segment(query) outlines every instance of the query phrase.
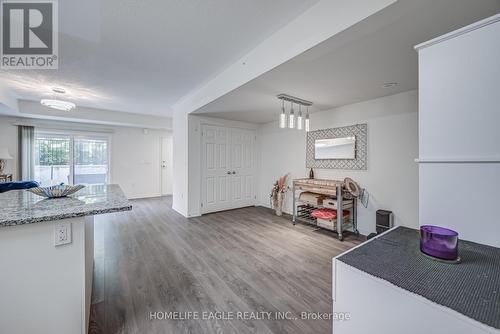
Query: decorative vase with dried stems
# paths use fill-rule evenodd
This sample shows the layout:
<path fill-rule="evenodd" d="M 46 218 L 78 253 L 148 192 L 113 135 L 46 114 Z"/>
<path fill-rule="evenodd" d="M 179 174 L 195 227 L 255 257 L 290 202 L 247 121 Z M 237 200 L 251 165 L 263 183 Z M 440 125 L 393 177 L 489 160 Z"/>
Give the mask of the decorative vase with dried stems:
<path fill-rule="evenodd" d="M 285 195 L 289 188 L 287 184 L 288 178 L 288 173 L 278 179 L 274 184 L 270 195 L 271 203 L 275 211 L 277 216 L 281 216 L 282 212 Z"/>

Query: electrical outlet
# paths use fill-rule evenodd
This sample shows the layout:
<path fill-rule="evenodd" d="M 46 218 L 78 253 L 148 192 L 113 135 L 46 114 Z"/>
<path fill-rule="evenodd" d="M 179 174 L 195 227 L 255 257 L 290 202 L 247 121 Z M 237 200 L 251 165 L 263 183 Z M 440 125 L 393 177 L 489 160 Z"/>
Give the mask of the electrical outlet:
<path fill-rule="evenodd" d="M 71 223 L 56 223 L 54 227 L 54 246 L 58 246 L 71 243 L 72 242 L 71 227 Z"/>

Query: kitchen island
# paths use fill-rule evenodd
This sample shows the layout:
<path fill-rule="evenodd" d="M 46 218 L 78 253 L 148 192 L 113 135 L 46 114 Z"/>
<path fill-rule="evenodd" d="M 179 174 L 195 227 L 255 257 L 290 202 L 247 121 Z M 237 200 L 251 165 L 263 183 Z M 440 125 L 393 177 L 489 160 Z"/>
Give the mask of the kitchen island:
<path fill-rule="evenodd" d="M 332 294 L 334 312 L 349 312 L 350 321 L 334 321 L 333 325 L 335 334 L 379 333 L 390 334 L 450 333 L 457 334 L 500 334 L 500 296 L 498 292 L 500 284 L 500 248 L 490 246 L 459 239 L 458 253 L 461 259 L 460 263 L 444 263 L 423 254 L 420 250 L 420 235 L 419 230 L 398 226 L 340 255 L 333 259 Z"/>
<path fill-rule="evenodd" d="M 132 210 L 131 205 L 118 185 L 89 185 L 75 194 L 64 198 L 46 199 L 24 190 L 16 190 L 0 194 L 0 327 L 4 333 L 57 333 L 74 334 L 87 333 L 93 273 L 94 215 Z"/>

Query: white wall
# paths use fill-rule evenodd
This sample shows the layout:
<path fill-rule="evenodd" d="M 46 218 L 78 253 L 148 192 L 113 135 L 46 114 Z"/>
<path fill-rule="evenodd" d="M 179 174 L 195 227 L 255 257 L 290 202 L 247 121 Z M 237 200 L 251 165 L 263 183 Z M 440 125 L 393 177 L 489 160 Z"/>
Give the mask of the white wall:
<path fill-rule="evenodd" d="M 112 134 L 111 153 L 111 182 L 119 184 L 128 198 L 141 198 L 161 196 L 161 137 L 171 136 L 170 132 L 159 130 L 148 130 L 145 135 L 142 129 L 117 127 Z"/>
<path fill-rule="evenodd" d="M 500 240 L 498 236 L 498 212 L 500 177 L 500 132 L 498 128 L 500 121 L 500 68 L 498 61 L 500 57 L 500 14 L 450 34 L 421 46 L 419 51 L 420 121 L 419 127 L 420 147 L 420 223 L 445 226 L 456 230 L 463 239 L 500 247 Z"/>
<path fill-rule="evenodd" d="M 368 169 L 364 171 L 324 169 L 315 169 L 315 178 L 340 179 L 351 177 L 370 193 L 369 209 L 360 206 L 358 212 L 360 232 L 366 235 L 375 230 L 375 210 L 386 209 L 393 211 L 395 216 L 395 224 L 416 228 L 418 224 L 418 168 L 414 160 L 418 154 L 418 121 L 417 90 L 341 107 L 331 110 L 311 114 L 311 130 L 339 127 L 362 123 L 368 123 Z M 279 129 L 276 123 L 271 123 L 262 127 L 259 131 L 258 139 L 261 146 L 259 196 L 261 205 L 269 206 L 269 194 L 273 183 L 279 176 L 290 172 L 292 178 L 308 177 L 308 170 L 305 166 L 306 135 L 304 131 Z M 286 199 L 285 212 L 292 213 L 291 192 Z"/>
<path fill-rule="evenodd" d="M 161 158 L 160 143 L 161 137 L 172 137 L 171 131 L 148 129 L 147 134 L 143 134 L 143 129 L 138 128 L 111 126 L 94 125 L 52 121 L 46 121 L 5 117 L 0 117 L 0 146 L 7 146 L 14 160 L 8 160 L 6 170 L 13 173 L 17 180 L 18 148 L 18 136 L 16 123 L 36 125 L 34 127 L 43 128 L 76 131 L 95 131 L 109 134 L 111 138 L 110 182 L 119 184 L 128 198 L 140 198 L 161 196 Z M 173 180 L 169 180 L 170 185 Z"/>
<path fill-rule="evenodd" d="M 17 127 L 12 125 L 12 119 L 7 117 L 0 117 L 0 147 L 6 147 L 13 158 L 12 160 L 7 160 L 6 163 L 5 172 L 8 174 L 13 174 L 13 179 L 17 179 L 18 171 L 18 132 Z"/>
<path fill-rule="evenodd" d="M 173 129 L 174 127 L 172 143 L 173 141 L 173 172 L 175 176 L 173 179 L 173 191 L 172 208 L 176 211 L 184 216 L 188 216 L 188 117 L 187 113 L 175 111 L 173 119 Z"/>

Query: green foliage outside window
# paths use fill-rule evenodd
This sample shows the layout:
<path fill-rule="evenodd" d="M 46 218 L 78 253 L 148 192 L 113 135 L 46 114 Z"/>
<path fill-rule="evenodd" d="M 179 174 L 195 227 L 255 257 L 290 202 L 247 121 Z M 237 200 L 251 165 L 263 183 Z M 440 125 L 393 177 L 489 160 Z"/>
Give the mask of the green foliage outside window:
<path fill-rule="evenodd" d="M 36 138 L 35 143 L 35 151 L 39 153 L 35 155 L 35 165 L 69 165 L 69 156 L 70 144 L 69 140 L 65 139 L 53 138 Z"/>
<path fill-rule="evenodd" d="M 35 150 L 38 154 L 35 155 L 35 164 L 44 166 L 61 165 L 69 165 L 70 149 L 70 140 L 66 138 L 46 137 L 39 137 L 35 139 Z M 107 142 L 102 140 L 75 139 L 74 152 L 75 165 L 103 165 L 107 164 Z"/>
<path fill-rule="evenodd" d="M 75 140 L 75 159 L 76 165 L 103 165 L 107 164 L 108 156 L 107 146 L 107 142 L 103 140 L 83 139 Z"/>

